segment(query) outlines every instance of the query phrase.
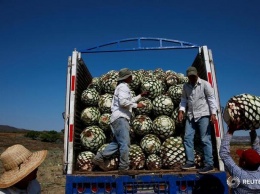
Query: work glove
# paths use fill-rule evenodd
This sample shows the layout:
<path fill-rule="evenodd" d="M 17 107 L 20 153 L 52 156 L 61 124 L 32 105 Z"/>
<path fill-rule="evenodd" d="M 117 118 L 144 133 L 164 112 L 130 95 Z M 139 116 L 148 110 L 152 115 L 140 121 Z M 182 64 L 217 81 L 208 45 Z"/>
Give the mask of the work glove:
<path fill-rule="evenodd" d="M 257 136 L 256 130 L 252 130 L 249 132 L 251 140 L 251 144 L 254 142 Z"/>

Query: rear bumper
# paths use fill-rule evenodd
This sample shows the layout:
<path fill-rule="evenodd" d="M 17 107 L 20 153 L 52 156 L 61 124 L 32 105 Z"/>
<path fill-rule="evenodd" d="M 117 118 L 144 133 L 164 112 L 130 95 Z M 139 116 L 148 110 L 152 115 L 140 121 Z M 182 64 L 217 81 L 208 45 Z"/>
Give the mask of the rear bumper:
<path fill-rule="evenodd" d="M 174 172 L 173 174 L 169 173 L 161 174 L 142 174 L 130 176 L 131 175 L 106 174 L 86 175 L 82 174 L 72 175 L 66 175 L 66 194 L 77 193 L 109 193 L 113 194 L 134 193 L 147 193 L 145 194 L 154 193 L 167 193 L 171 194 L 180 193 L 209 193 L 228 194 L 228 189 L 226 181 L 227 177 L 225 172 L 217 172 L 204 175 L 201 175 L 195 172 L 187 173 L 188 172 L 182 173 L 183 172 L 178 173 Z"/>

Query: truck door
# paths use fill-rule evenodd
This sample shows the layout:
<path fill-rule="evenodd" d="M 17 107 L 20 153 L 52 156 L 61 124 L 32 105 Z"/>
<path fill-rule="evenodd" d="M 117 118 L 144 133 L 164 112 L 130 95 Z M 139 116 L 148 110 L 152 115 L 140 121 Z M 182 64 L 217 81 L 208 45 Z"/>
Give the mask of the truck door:
<path fill-rule="evenodd" d="M 217 117 L 217 121 L 214 125 L 216 140 L 217 153 L 219 153 L 219 151 L 221 143 L 221 139 L 223 135 L 224 130 L 223 125 L 222 113 L 219 95 L 217 82 L 214 64 L 213 61 L 212 51 L 205 46 L 202 46 L 200 49 L 200 54 L 205 65 L 205 69 L 207 78 L 207 80 L 212 86 L 214 90 L 216 100 L 218 108 Z M 224 165 L 218 154 L 218 158 L 219 166 L 220 171 L 224 171 Z"/>

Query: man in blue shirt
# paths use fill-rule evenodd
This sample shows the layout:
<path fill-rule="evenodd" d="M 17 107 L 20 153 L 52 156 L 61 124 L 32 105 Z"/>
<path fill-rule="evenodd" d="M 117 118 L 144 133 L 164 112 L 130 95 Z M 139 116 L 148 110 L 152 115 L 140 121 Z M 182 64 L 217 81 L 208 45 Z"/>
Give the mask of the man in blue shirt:
<path fill-rule="evenodd" d="M 219 154 L 224 164 L 226 169 L 229 173 L 234 181 L 233 185 L 231 185 L 231 193 L 238 194 L 259 194 L 260 192 L 260 150 L 259 139 L 257 136 L 256 130 L 251 130 L 250 132 L 251 142 L 252 148 L 245 150 L 237 150 L 236 154 L 237 153 L 240 157 L 239 162 L 239 166 L 235 163 L 230 154 L 230 142 L 232 138 L 234 131 L 238 129 L 234 124 L 230 123 L 228 131 L 222 140 Z"/>
<path fill-rule="evenodd" d="M 110 120 L 110 124 L 114 137 L 113 141 L 102 151 L 97 153 L 93 160 L 93 163 L 99 166 L 101 169 L 106 170 L 106 168 L 104 165 L 104 158 L 111 156 L 113 154 L 119 150 L 120 155 L 119 162 L 119 174 L 126 174 L 129 167 L 129 158 L 130 138 L 129 134 L 130 128 L 129 124 L 132 113 L 132 108 L 141 108 L 145 106 L 144 104 L 140 103 L 136 103 L 138 99 L 148 94 L 146 91 L 133 98 L 128 84 L 132 82 L 132 74 L 130 70 L 126 68 L 122 68 L 119 72 L 118 84 L 115 90 L 114 95 L 112 101 L 111 110 L 112 112 Z"/>
<path fill-rule="evenodd" d="M 197 69 L 194 67 L 189 67 L 186 73 L 189 79 L 188 83 L 184 83 L 179 109 L 178 118 L 179 122 L 183 122 L 184 115 L 185 111 L 187 116 L 185 126 L 184 145 L 186 154 L 186 164 L 181 167 L 185 170 L 195 169 L 194 158 L 194 137 L 196 130 L 199 130 L 203 149 L 204 153 L 204 167 L 198 170 L 199 173 L 204 174 L 209 172 L 214 171 L 214 167 L 212 151 L 211 132 L 213 129 L 213 124 L 216 120 L 217 107 L 213 89 L 207 81 L 203 80 L 198 77 Z"/>

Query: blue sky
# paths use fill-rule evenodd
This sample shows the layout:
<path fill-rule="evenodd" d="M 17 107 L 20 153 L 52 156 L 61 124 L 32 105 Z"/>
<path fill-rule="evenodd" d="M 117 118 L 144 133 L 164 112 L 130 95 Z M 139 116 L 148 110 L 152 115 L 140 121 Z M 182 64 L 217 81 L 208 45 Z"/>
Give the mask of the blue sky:
<path fill-rule="evenodd" d="M 108 42 L 127 38 L 142 37 L 159 37 L 185 41 L 200 45 L 206 45 L 212 50 L 217 76 L 220 97 L 222 107 L 233 95 L 248 93 L 260 96 L 259 84 L 260 80 L 259 52 L 260 36 L 260 15 L 259 10 L 260 4 L 259 0 L 243 1 L 245 0 L 213 1 L 198 0 L 194 1 L 164 1 L 146 0 L 118 1 L 82 0 L 64 1 L 42 0 L 37 1 L 29 0 L 24 1 L 0 0 L 0 88 L 0 124 L 35 130 L 60 130 L 64 128 L 63 120 L 61 115 L 64 111 L 65 101 L 67 60 L 74 48 L 80 50 Z M 93 76 L 98 76 L 112 69 L 118 70 L 122 67 L 153 69 L 161 66 L 164 70 L 171 69 L 184 74 L 186 69 L 191 64 L 197 51 L 183 51 L 179 51 L 129 53 L 119 54 L 92 54 L 83 56 Z M 247 132 L 241 132 L 237 134 L 247 134 Z"/>

